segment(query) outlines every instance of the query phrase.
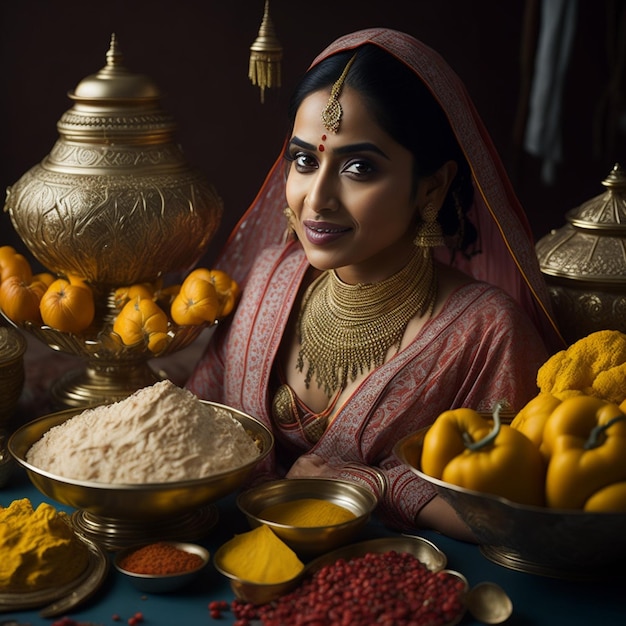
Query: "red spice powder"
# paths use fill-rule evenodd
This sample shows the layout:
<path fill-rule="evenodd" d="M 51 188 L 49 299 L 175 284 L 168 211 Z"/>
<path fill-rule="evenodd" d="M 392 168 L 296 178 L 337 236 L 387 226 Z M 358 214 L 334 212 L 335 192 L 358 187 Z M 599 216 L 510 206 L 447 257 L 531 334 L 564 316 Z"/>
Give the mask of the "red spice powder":
<path fill-rule="evenodd" d="M 121 567 L 133 573 L 155 575 L 164 575 L 188 572 L 195 569 L 201 565 L 203 561 L 199 555 L 185 551 L 164 542 L 158 542 L 141 547 L 122 559 L 120 563 Z"/>

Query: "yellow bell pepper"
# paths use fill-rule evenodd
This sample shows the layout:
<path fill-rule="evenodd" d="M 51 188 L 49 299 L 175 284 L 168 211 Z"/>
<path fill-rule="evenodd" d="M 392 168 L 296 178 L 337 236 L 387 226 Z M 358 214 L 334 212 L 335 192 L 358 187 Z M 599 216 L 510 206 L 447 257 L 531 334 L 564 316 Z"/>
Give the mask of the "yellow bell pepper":
<path fill-rule="evenodd" d="M 614 483 L 603 488 L 594 493 L 585 503 L 584 510 L 588 512 L 601 512 L 626 513 L 626 481 L 622 481 Z"/>
<path fill-rule="evenodd" d="M 541 506 L 544 502 L 545 465 L 539 450 L 527 436 L 505 424 L 501 424 L 499 416 L 500 404 L 494 409 L 493 422 L 472 409 L 462 408 L 442 413 L 428 430 L 424 437 L 421 461 L 421 468 L 424 473 L 449 483 L 471 490 L 497 495 L 518 503 Z"/>
<path fill-rule="evenodd" d="M 549 417 L 555 408 L 560 404 L 562 400 L 551 394 L 546 392 L 540 392 L 536 397 L 531 400 L 516 414 L 511 423 L 511 427 L 521 432 L 525 435 L 535 444 L 537 448 L 541 448 L 544 428 Z"/>
<path fill-rule="evenodd" d="M 542 448 L 549 458 L 546 479 L 546 501 L 549 508 L 582 509 L 587 501 L 598 491 L 616 482 L 626 481 L 626 416 L 617 405 L 591 396 L 578 396 L 566 399 L 555 408 L 545 425 Z"/>

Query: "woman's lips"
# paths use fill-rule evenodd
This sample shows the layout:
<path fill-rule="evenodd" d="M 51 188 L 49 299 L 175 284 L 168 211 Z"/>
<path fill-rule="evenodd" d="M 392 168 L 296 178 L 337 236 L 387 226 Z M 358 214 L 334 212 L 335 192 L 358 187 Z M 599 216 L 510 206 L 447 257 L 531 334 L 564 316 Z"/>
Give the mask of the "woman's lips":
<path fill-rule="evenodd" d="M 322 245 L 330 243 L 339 238 L 351 230 L 349 227 L 339 226 L 335 224 L 315 221 L 305 220 L 303 223 L 305 235 L 310 243 L 317 245 Z"/>

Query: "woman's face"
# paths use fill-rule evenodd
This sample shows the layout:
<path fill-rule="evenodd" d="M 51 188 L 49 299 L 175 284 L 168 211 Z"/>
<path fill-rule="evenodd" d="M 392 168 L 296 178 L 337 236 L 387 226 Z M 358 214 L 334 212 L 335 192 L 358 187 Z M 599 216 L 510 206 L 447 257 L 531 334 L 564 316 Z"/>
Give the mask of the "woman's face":
<path fill-rule="evenodd" d="M 311 264 L 320 270 L 337 269 L 339 276 L 346 282 L 374 282 L 388 277 L 404 265 L 412 249 L 415 230 L 417 208 L 425 204 L 423 185 L 418 186 L 417 195 L 413 191 L 413 158 L 410 152 L 389 136 L 375 121 L 357 92 L 345 86 L 339 98 L 343 111 L 340 127 L 336 135 L 327 131 L 321 122 L 321 113 L 328 101 L 328 91 L 314 92 L 303 101 L 296 115 L 292 137 L 287 152 L 290 161 L 286 190 L 288 204 L 295 215 L 294 228 Z"/>

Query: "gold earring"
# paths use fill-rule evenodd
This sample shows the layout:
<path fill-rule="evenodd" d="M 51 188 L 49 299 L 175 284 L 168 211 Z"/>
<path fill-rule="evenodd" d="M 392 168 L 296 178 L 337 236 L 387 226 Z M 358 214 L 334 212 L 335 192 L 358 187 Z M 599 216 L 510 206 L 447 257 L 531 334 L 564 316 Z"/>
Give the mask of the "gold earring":
<path fill-rule="evenodd" d="M 422 221 L 418 228 L 417 234 L 414 240 L 414 244 L 418 247 L 426 248 L 430 248 L 444 245 L 443 233 L 440 225 L 437 220 L 438 211 L 432 203 L 428 203 L 422 211 Z"/>
<path fill-rule="evenodd" d="M 286 219 L 287 224 L 286 225 L 286 230 L 284 236 L 284 240 L 286 241 L 295 235 L 295 231 L 293 223 L 294 223 L 295 215 L 292 209 L 288 206 L 283 209 L 283 213 Z"/>

